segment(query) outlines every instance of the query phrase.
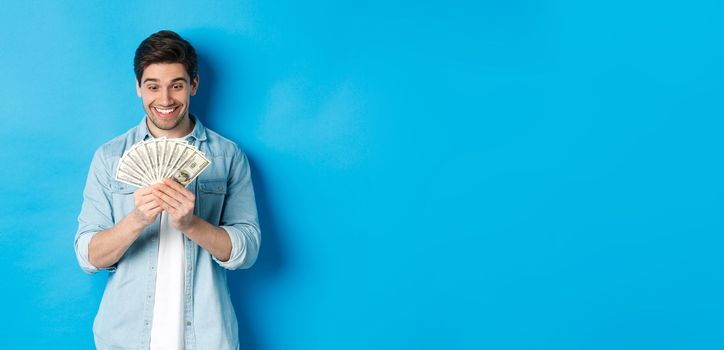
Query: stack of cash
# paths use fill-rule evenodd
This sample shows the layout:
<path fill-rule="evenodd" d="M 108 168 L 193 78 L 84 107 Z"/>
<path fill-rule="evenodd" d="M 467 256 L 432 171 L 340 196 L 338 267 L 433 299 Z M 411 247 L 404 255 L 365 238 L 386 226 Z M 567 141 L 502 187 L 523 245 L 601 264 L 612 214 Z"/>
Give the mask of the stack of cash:
<path fill-rule="evenodd" d="M 143 187 L 161 182 L 165 178 L 172 178 L 183 186 L 187 186 L 191 182 L 211 163 L 208 158 L 194 146 L 181 139 L 169 139 L 162 137 L 139 142 L 126 151 L 119 161 L 116 173 L 116 180 L 138 187 Z"/>

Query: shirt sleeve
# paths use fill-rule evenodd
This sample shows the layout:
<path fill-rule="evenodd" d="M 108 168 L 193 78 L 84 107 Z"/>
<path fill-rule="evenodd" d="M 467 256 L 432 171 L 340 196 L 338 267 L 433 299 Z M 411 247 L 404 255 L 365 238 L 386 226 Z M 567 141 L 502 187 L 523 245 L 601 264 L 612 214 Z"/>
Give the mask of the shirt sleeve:
<path fill-rule="evenodd" d="M 82 270 L 87 273 L 92 274 L 101 270 L 93 265 L 89 262 L 88 252 L 89 244 L 93 236 L 99 232 L 112 227 L 113 225 L 111 202 L 109 191 L 110 181 L 110 176 L 109 171 L 102 156 L 101 148 L 95 154 L 92 160 L 88 176 L 83 194 L 83 202 L 78 220 L 79 224 L 78 228 L 74 241 L 74 247 L 77 259 Z M 115 269 L 115 265 L 106 269 L 112 271 Z"/>
<path fill-rule="evenodd" d="M 237 147 L 236 151 L 232 160 L 227 188 L 227 195 L 222 212 L 220 225 L 229 235 L 232 247 L 230 257 L 227 261 L 223 262 L 213 257 L 219 265 L 227 269 L 245 269 L 251 267 L 257 259 L 261 238 L 254 192 L 248 159 L 245 153 Z"/>

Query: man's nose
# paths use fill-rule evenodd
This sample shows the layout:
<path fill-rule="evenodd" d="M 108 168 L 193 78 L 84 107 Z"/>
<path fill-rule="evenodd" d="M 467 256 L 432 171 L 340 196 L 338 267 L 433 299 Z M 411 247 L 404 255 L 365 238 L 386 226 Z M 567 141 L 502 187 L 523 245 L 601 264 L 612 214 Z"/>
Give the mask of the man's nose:
<path fill-rule="evenodd" d="M 171 98 L 171 95 L 169 91 L 164 89 L 165 90 L 162 90 L 160 95 L 159 97 L 159 103 L 165 106 L 171 105 L 173 102 Z"/>

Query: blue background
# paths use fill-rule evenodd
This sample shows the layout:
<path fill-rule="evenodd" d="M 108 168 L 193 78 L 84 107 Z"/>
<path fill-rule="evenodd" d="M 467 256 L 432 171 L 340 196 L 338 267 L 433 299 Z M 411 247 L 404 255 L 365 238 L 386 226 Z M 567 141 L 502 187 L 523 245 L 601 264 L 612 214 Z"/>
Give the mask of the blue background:
<path fill-rule="evenodd" d="M 262 254 L 254 268 L 229 274 L 243 345 L 250 349 L 724 349 L 723 195 L 722 120 L 724 6 L 715 1 L 511 1 L 465 2 L 217 1 L 132 1 L 4 2 L 0 7 L 0 165 L 0 248 L 0 337 L 6 349 L 91 349 L 92 325 L 106 277 L 84 275 L 76 264 L 72 246 L 88 166 L 96 147 L 138 123 L 144 112 L 135 92 L 131 58 L 139 42 L 158 29 L 174 29 L 196 46 L 200 56 L 201 90 L 190 106 L 206 125 L 241 144 L 251 159 L 263 234 Z"/>

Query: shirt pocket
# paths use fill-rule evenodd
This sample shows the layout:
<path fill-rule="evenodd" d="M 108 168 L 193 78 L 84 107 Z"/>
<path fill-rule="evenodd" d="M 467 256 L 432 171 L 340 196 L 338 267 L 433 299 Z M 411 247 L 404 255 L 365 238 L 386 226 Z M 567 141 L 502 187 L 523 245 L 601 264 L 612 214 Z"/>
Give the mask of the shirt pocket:
<path fill-rule="evenodd" d="M 112 215 L 114 224 L 119 221 L 135 208 L 134 198 L 133 194 L 137 188 L 133 186 L 117 181 L 110 181 L 110 188 L 112 204 Z"/>
<path fill-rule="evenodd" d="M 210 223 L 217 226 L 221 224 L 220 223 L 227 191 L 227 186 L 226 179 L 214 179 L 210 180 L 198 180 L 198 197 L 197 201 L 198 215 Z"/>

